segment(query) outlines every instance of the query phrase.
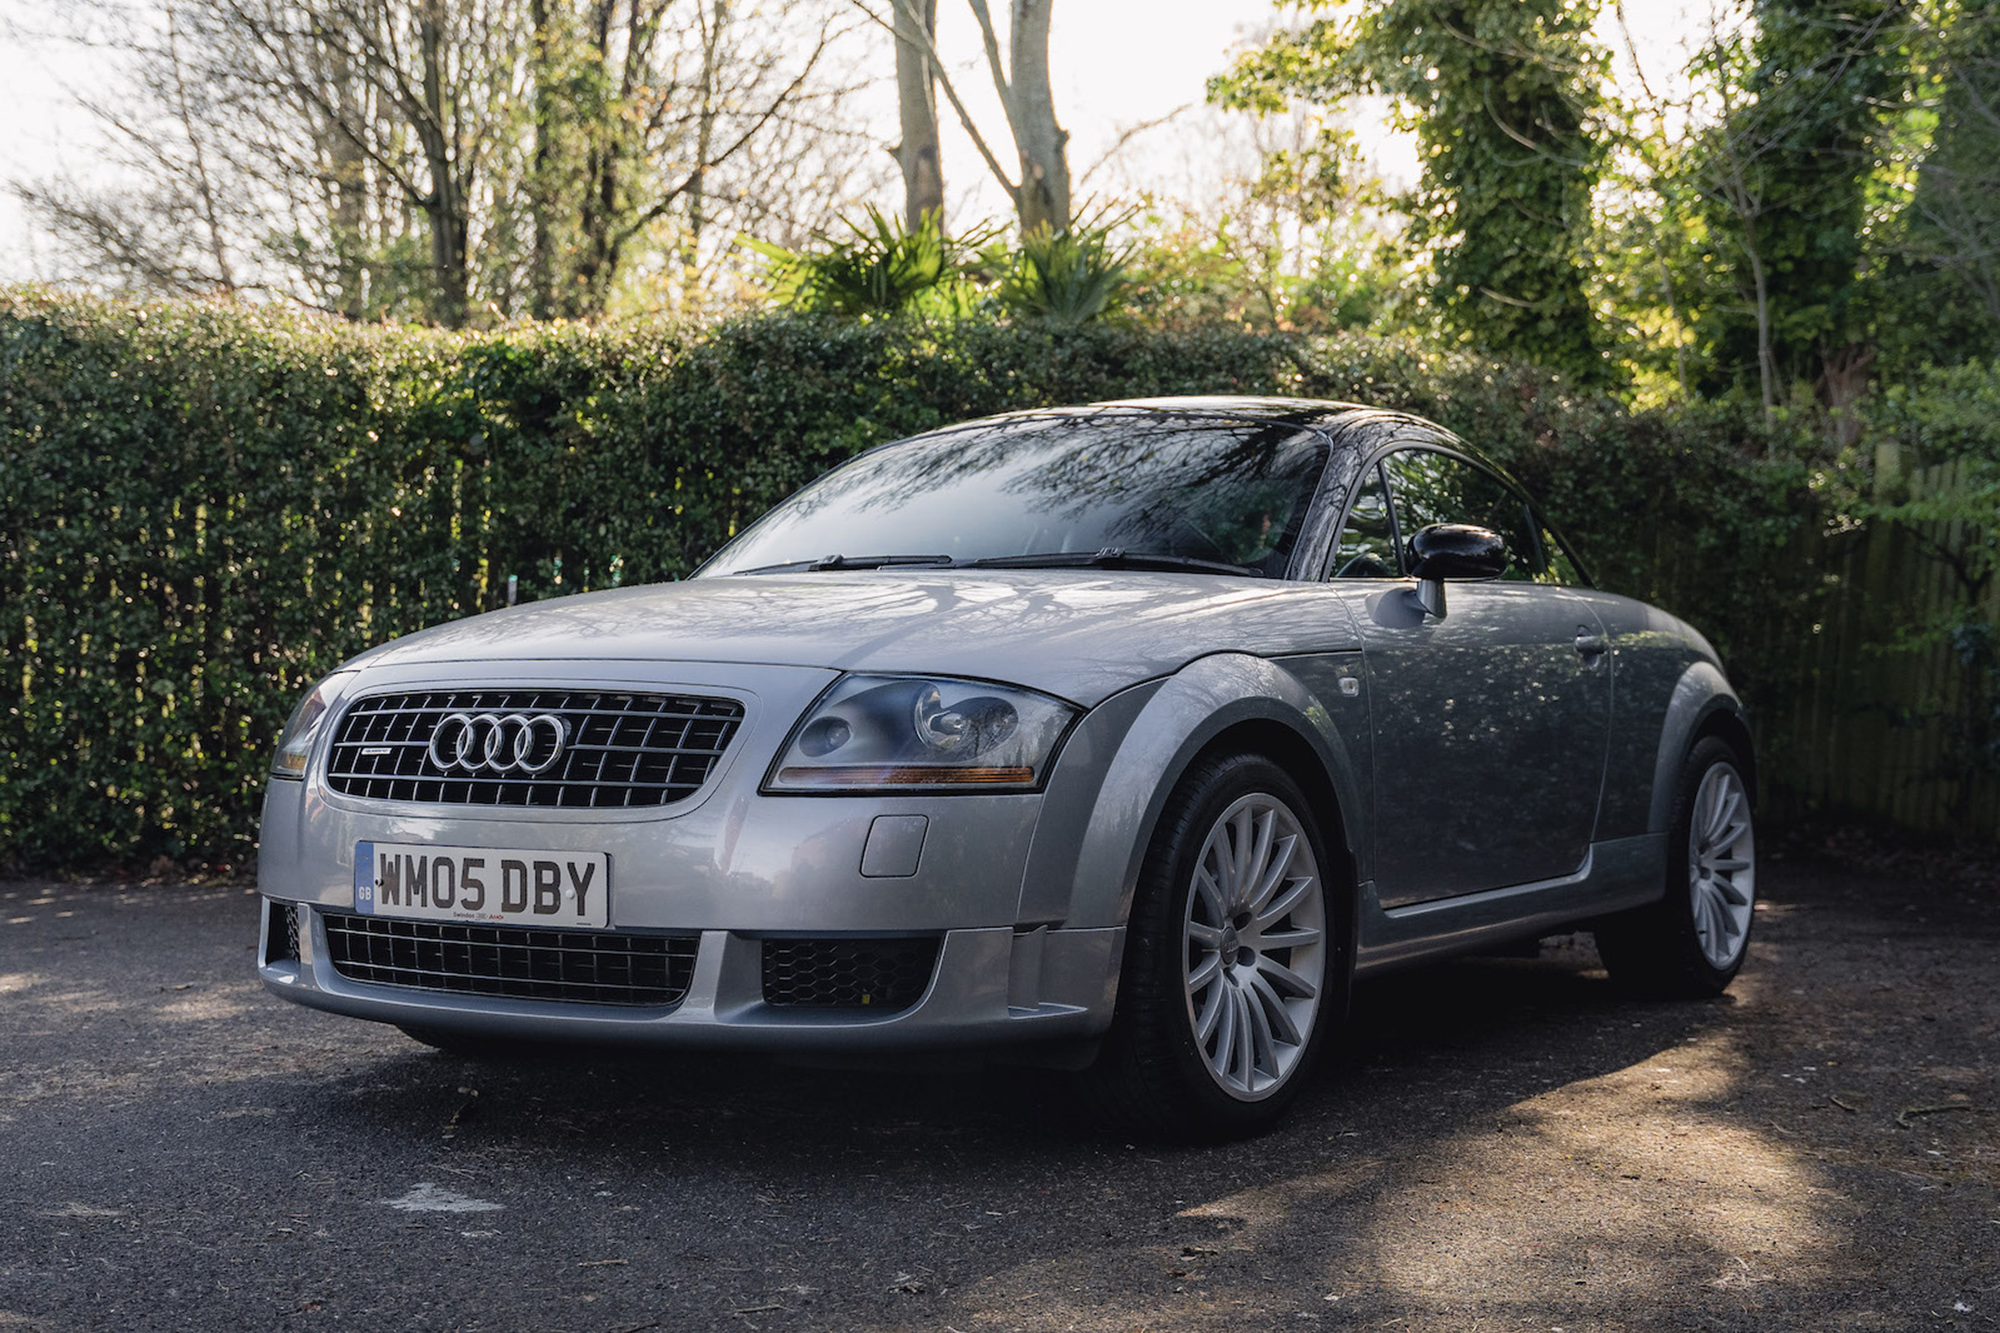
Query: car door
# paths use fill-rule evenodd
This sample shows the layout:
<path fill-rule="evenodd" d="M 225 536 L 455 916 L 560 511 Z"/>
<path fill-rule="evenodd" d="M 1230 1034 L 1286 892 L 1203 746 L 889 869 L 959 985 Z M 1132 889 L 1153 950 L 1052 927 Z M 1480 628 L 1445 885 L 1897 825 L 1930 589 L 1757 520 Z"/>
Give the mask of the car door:
<path fill-rule="evenodd" d="M 1387 908 L 1564 876 L 1582 865 L 1592 836 L 1603 774 L 1611 711 L 1611 668 L 1600 625 L 1587 602 L 1558 586 L 1569 564 L 1545 543 L 1524 497 L 1495 473 L 1444 447 L 1404 443 L 1375 461 L 1376 474 L 1357 486 L 1333 564 L 1335 577 L 1366 578 L 1377 584 L 1356 602 L 1371 695 L 1376 889 Z M 1499 531 L 1511 553 L 1508 572 L 1496 581 L 1448 583 L 1443 617 L 1425 613 L 1407 576 L 1408 544 L 1415 531 L 1438 522 L 1472 523 Z"/>

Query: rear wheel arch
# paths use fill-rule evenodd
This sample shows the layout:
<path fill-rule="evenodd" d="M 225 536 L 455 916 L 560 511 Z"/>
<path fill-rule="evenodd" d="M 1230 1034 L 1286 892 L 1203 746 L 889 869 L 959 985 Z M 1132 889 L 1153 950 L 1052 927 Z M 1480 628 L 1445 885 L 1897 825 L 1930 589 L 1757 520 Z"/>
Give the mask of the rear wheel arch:
<path fill-rule="evenodd" d="M 1697 725 L 1687 744 L 1689 751 L 1703 739 L 1713 736 L 1727 744 L 1737 757 L 1737 765 L 1754 804 L 1759 788 L 1753 737 L 1747 723 L 1739 713 L 1726 708 L 1717 708 L 1708 713 Z"/>
<path fill-rule="evenodd" d="M 1605 918 L 1595 924 L 1598 951 L 1613 980 L 1636 993 L 1674 998 L 1703 998 L 1721 994 L 1745 962 L 1755 914 L 1755 861 L 1752 795 L 1737 749 L 1721 733 L 1695 737 L 1678 765 L 1662 875 L 1664 893 L 1658 901 Z"/>

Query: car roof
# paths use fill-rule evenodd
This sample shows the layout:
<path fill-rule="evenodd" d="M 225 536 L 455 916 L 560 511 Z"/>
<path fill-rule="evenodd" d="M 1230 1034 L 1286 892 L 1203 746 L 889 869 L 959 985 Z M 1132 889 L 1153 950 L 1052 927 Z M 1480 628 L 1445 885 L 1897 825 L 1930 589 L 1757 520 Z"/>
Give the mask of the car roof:
<path fill-rule="evenodd" d="M 1437 434 L 1439 443 L 1461 449 L 1491 468 L 1493 464 L 1436 423 L 1406 412 L 1349 402 L 1273 396 L 1231 395 L 1186 395 L 1107 400 L 1087 404 L 1025 408 L 944 426 L 904 439 L 884 442 L 861 452 L 868 453 L 894 445 L 1008 424 L 1123 415 L 1198 421 L 1234 421 L 1318 430 L 1337 450 L 1367 450 L 1372 442 L 1367 436 L 1346 434 L 1350 428 L 1368 425 L 1414 425 Z"/>
<path fill-rule="evenodd" d="M 1434 423 L 1394 410 L 1348 402 L 1272 396 L 1230 395 L 1188 395 L 1106 400 L 1087 404 L 1026 408 L 950 425 L 924 434 L 933 435 L 1016 422 L 1102 416 L 1127 413 L 1154 417 L 1245 421 L 1322 430 L 1331 440 L 1349 426 L 1367 423 L 1404 421 L 1440 430 Z"/>
<path fill-rule="evenodd" d="M 1168 396 L 1101 401 L 1081 410 L 1106 409 L 1126 409 L 1162 413 L 1228 417 L 1301 426 L 1337 427 L 1361 419 L 1373 419 L 1392 414 L 1362 404 L 1299 398 L 1238 395 L 1207 395 L 1199 396 Z"/>

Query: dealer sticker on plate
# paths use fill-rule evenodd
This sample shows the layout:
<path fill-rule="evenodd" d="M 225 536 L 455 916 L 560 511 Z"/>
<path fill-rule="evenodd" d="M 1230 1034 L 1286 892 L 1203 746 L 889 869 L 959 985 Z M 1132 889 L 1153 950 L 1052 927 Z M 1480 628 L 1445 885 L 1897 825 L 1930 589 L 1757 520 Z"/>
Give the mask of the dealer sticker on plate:
<path fill-rule="evenodd" d="M 558 928 L 604 928 L 608 921 L 608 856 L 603 853 L 497 849 L 363 841 L 355 845 L 354 909 L 364 915 L 501 923 Z"/>

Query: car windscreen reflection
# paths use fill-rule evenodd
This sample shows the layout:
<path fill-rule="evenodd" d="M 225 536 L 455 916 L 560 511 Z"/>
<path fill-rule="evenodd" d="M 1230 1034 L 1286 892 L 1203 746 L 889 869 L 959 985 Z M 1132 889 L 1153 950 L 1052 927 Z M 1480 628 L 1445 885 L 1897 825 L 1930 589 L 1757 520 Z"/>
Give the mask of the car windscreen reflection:
<path fill-rule="evenodd" d="M 887 557 L 932 557 L 938 563 L 1116 551 L 1242 567 L 1244 572 L 1273 576 L 1283 574 L 1328 454 L 1320 433 L 1271 422 L 1205 422 L 1113 415 L 1037 418 L 922 437 L 864 455 L 792 497 L 727 547 L 704 574 L 727 574 L 846 557 L 851 561 Z"/>

